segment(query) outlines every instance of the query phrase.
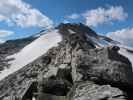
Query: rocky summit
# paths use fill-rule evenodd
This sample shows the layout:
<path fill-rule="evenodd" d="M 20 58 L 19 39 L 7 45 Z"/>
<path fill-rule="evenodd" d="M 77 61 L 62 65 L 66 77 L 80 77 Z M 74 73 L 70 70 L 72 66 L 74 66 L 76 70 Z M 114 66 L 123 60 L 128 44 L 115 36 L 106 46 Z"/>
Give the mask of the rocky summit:
<path fill-rule="evenodd" d="M 55 46 L 50 48 L 47 52 L 43 54 L 33 61 L 27 64 L 18 70 L 12 73 L 4 78 L 0 81 L 0 100 L 133 100 L 133 95 L 132 97 L 133 89 L 133 78 L 132 63 L 130 59 L 126 56 L 119 52 L 124 49 L 120 44 L 113 40 L 103 36 L 98 35 L 98 34 L 88 27 L 82 24 L 73 24 L 67 23 L 69 24 L 61 24 L 53 30 L 58 30 L 58 32 L 63 39 Z M 10 65 L 7 64 L 14 59 L 6 59 L 9 55 L 23 51 L 26 45 L 30 45 L 31 44 L 43 35 L 48 35 L 44 30 L 42 35 L 35 38 L 31 37 L 21 40 L 21 42 L 16 42 L 19 40 L 11 40 L 14 42 L 7 42 L 0 47 L 0 61 L 6 63 L 6 65 L 0 64 L 1 74 L 3 69 L 10 69 Z M 34 51 L 36 49 L 32 49 L 30 52 Z M 127 50 L 126 52 L 130 53 L 131 51 Z M 9 47 L 13 49 L 5 49 Z"/>

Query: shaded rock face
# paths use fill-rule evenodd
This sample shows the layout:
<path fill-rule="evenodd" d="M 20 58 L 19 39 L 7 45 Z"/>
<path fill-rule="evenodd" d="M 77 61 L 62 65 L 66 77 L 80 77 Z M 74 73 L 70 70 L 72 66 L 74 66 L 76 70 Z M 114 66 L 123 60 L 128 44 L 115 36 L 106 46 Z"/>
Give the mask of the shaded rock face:
<path fill-rule="evenodd" d="M 0 97 L 3 98 L 7 96 L 13 95 L 21 97 L 25 92 L 28 86 L 31 81 L 38 81 L 38 91 L 41 94 L 47 94 L 59 96 L 68 96 L 70 100 L 128 100 L 133 96 L 129 94 L 133 92 L 132 86 L 133 88 L 133 78 L 130 76 L 133 76 L 131 64 L 127 58 L 123 56 L 118 53 L 119 47 L 103 47 L 97 48 L 93 42 L 90 38 L 93 37 L 97 37 L 96 33 L 85 26 L 81 24 L 77 25 L 73 24 L 61 24 L 58 28 L 63 38 L 58 47 L 53 47 L 45 54 L 33 62 L 27 65 L 18 71 L 9 76 L 0 82 Z M 126 92 L 128 97 L 130 95 L 130 98 L 127 99 L 123 92 Z M 71 29 L 76 33 L 71 34 L 68 30 Z M 86 36 L 88 33 L 90 37 L 89 40 Z M 93 82 L 87 82 L 91 80 Z M 81 95 L 78 98 L 77 95 Z M 42 100 L 41 98 L 37 100 Z M 130 91 L 128 91 L 129 89 L 130 87 Z"/>
<path fill-rule="evenodd" d="M 43 99 L 48 100 L 67 100 L 65 96 L 59 96 L 48 94 L 43 93 L 41 94 L 40 95 L 37 99 L 38 100 L 45 100 Z"/>
<path fill-rule="evenodd" d="M 73 85 L 66 80 L 62 80 L 56 79 L 50 78 L 52 79 L 46 79 L 39 83 L 38 88 L 38 92 L 40 93 L 44 93 L 60 96 L 66 96 L 72 86 Z"/>
<path fill-rule="evenodd" d="M 75 63 L 77 64 L 77 68 L 78 72 L 76 73 L 79 73 L 83 75 L 83 80 L 93 79 L 91 80 L 101 82 L 102 79 L 105 82 L 110 83 L 108 82 L 115 83 L 121 83 L 121 85 L 128 84 L 132 84 L 133 81 L 131 76 L 132 72 L 132 68 L 131 64 L 128 60 L 128 59 L 124 57 L 117 53 L 117 51 L 111 50 L 113 49 L 106 47 L 108 48 L 102 48 L 98 50 L 99 49 L 90 50 L 86 52 L 81 51 L 79 51 L 83 53 L 79 53 L 80 55 L 75 59 L 77 59 Z"/>

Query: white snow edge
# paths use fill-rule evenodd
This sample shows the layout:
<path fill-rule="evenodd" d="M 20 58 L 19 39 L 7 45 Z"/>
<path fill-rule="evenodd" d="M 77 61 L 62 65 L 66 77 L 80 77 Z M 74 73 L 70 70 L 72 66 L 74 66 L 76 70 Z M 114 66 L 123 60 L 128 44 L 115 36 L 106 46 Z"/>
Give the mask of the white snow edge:
<path fill-rule="evenodd" d="M 33 41 L 33 42 L 26 46 L 19 52 L 15 54 L 8 56 L 7 59 L 12 58 L 14 58 L 14 60 L 10 61 L 9 64 L 11 64 L 10 68 L 8 69 L 6 69 L 1 72 L 0 73 L 0 80 L 1 80 L 7 76 L 17 71 L 22 68 L 26 65 L 32 62 L 47 52 L 50 48 L 58 46 L 58 44 L 61 40 L 62 42 L 62 37 L 59 33 L 58 30 L 54 30 L 50 32 L 48 32 L 48 33 L 41 36 L 37 39 Z"/>

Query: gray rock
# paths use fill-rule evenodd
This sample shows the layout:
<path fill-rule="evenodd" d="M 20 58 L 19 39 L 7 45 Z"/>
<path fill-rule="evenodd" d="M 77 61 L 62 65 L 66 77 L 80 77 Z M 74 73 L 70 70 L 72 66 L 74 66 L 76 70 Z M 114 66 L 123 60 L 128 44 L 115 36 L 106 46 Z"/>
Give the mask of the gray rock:
<path fill-rule="evenodd" d="M 73 88 L 68 95 L 69 99 L 72 100 L 127 100 L 125 94 L 120 89 L 112 87 L 109 85 L 97 85 L 92 82 L 80 82 L 76 84 Z"/>
<path fill-rule="evenodd" d="M 117 53 L 119 52 L 115 51 L 109 47 L 104 47 L 106 48 L 96 49 L 90 49 L 92 50 L 84 51 L 83 49 L 79 49 L 76 53 L 76 51 L 73 51 L 73 56 L 74 56 L 72 61 L 72 65 L 74 77 L 77 75 L 77 78 L 80 75 L 82 75 L 82 79 L 79 79 L 81 80 L 91 80 L 95 81 L 111 83 L 124 85 L 125 87 L 125 84 L 129 85 L 133 85 L 133 77 L 132 66 L 128 59 L 125 57 Z M 75 81 L 79 81 L 79 80 L 78 78 L 78 80 L 74 78 Z"/>

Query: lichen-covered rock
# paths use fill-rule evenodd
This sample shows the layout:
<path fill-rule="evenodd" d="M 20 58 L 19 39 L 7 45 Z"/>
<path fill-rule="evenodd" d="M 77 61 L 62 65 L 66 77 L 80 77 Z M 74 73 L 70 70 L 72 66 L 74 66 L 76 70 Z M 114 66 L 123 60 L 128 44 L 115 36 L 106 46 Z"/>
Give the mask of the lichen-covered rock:
<path fill-rule="evenodd" d="M 81 76 L 82 74 L 82 79 L 80 79 L 81 80 L 91 80 L 95 81 L 100 82 L 119 84 L 125 86 L 125 84 L 129 85 L 133 85 L 133 79 L 132 75 L 133 75 L 132 69 L 132 65 L 131 64 L 127 58 L 121 55 L 116 51 L 112 49 L 109 47 L 103 47 L 105 48 L 97 49 L 93 49 L 86 51 L 85 51 L 82 49 L 81 49 L 76 52 L 77 51 L 73 51 L 73 57 L 74 55 L 72 62 L 72 67 L 74 71 L 75 69 L 75 75 L 74 75 L 75 81 L 78 81 L 80 80 L 78 79 L 75 78 L 76 74 L 79 79 L 79 75 Z"/>
<path fill-rule="evenodd" d="M 126 96 L 120 89 L 112 87 L 109 85 L 97 85 L 92 82 L 88 82 L 89 81 L 85 82 L 80 82 L 76 84 L 75 85 L 68 95 L 69 99 L 72 100 L 127 100 L 126 97 Z"/>

